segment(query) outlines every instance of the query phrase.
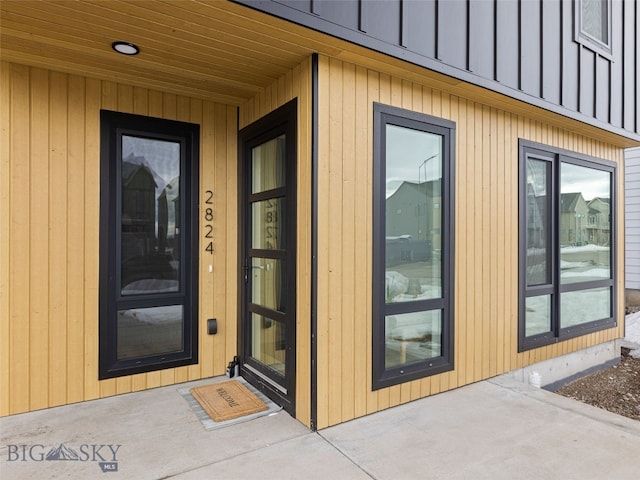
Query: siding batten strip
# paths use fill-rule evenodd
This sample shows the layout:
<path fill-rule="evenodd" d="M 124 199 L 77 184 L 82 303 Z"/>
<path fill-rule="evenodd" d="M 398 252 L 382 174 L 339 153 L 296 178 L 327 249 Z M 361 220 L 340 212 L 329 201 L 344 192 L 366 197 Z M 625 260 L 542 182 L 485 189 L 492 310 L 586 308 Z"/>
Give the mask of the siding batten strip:
<path fill-rule="evenodd" d="M 319 80 L 318 76 L 319 62 L 318 53 L 313 53 L 311 61 L 311 174 L 311 250 L 311 316 L 311 363 L 310 367 L 311 373 L 310 425 L 312 430 L 317 430 L 318 426 L 318 221 L 318 193 L 319 157 L 318 153 L 319 139 Z"/>
<path fill-rule="evenodd" d="M 9 108 L 9 118 L 12 128 L 8 144 L 10 148 L 10 185 L 6 202 L 10 208 L 9 217 L 8 241 L 10 252 L 8 263 L 7 303 L 9 304 L 8 379 L 7 390 L 9 395 L 8 412 L 12 414 L 27 410 L 30 402 L 30 394 L 28 381 L 30 367 L 29 348 L 30 323 L 24 321 L 25 314 L 29 311 L 30 293 L 29 273 L 31 259 L 29 253 L 30 236 L 34 234 L 30 227 L 30 206 L 29 189 L 20 187 L 30 184 L 31 166 L 27 160 L 31 155 L 29 140 L 31 134 L 29 113 L 30 109 L 29 74 L 28 66 L 10 65 L 10 100 L 5 108 Z"/>
<path fill-rule="evenodd" d="M 0 301 L 0 360 L 0 416 L 9 415 L 10 411 L 10 350 L 11 346 L 10 341 L 11 332 L 10 303 L 11 294 L 10 287 L 10 247 L 11 237 L 9 229 L 11 222 L 10 218 L 11 158 L 11 128 L 0 128 L 0 290 L 2 294 L 2 301 Z M 6 62 L 0 60 L 0 108 L 0 124 L 9 126 L 11 115 L 11 88 L 12 82 L 10 65 Z"/>
<path fill-rule="evenodd" d="M 30 73 L 30 119 L 31 123 L 30 168 L 31 175 L 30 194 L 30 232 L 44 232 L 49 230 L 49 165 L 42 160 L 48 158 L 48 144 L 40 139 L 49 138 L 49 71 L 31 68 Z M 29 365 L 30 383 L 29 409 L 34 410 L 49 407 L 49 390 L 48 379 L 50 374 L 49 365 L 49 297 L 45 294 L 31 296 L 30 305 L 30 343 L 29 347 L 30 359 Z M 49 237 L 44 235 L 31 235 L 30 248 L 30 288 L 37 292 L 48 292 L 50 283 L 48 265 Z"/>
<path fill-rule="evenodd" d="M 50 184 L 50 219 L 55 228 L 50 229 L 50 253 L 49 262 L 50 284 L 50 333 L 49 337 L 50 371 L 56 374 L 49 376 L 50 406 L 64 405 L 67 401 L 68 363 L 68 334 L 67 319 L 69 312 L 67 297 L 69 285 L 69 276 L 67 242 L 70 227 L 67 206 L 69 192 L 68 151 L 68 120 L 69 116 L 68 101 L 68 76 L 52 71 L 51 76 L 50 107 L 50 148 L 49 152 Z"/>
<path fill-rule="evenodd" d="M 66 321 L 68 345 L 67 358 L 67 372 L 68 378 L 66 403 L 74 403 L 84 400 L 84 390 L 82 382 L 71 379 L 82 378 L 84 371 L 84 347 L 85 325 L 84 319 L 85 301 L 83 276 L 85 269 L 84 261 L 85 213 L 85 188 L 84 184 L 86 159 L 84 155 L 85 123 L 85 79 L 75 76 L 68 76 L 68 130 L 67 179 L 68 189 L 66 210 L 69 222 L 66 245 L 67 252 L 68 284 L 67 296 L 68 312 Z"/>

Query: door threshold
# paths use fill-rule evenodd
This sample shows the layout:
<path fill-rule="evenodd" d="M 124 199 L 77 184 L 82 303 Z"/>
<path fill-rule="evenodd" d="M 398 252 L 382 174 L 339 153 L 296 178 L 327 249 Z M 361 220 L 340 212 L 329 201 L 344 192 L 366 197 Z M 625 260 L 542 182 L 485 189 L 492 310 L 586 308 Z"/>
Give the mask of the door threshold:
<path fill-rule="evenodd" d="M 287 389 L 277 383 L 256 369 L 249 365 L 245 363 L 242 368 L 247 370 L 253 374 L 253 375 L 258 377 L 262 381 L 269 384 L 272 387 L 276 389 L 283 394 L 287 396 Z"/>

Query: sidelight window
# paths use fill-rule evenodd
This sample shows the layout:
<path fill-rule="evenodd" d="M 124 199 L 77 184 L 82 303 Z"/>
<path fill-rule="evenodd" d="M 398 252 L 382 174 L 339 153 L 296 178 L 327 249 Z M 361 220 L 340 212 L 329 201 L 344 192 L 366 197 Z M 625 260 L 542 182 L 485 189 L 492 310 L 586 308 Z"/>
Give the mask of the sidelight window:
<path fill-rule="evenodd" d="M 100 379 L 190 364 L 197 361 L 197 282 L 196 278 L 197 248 L 195 235 L 198 161 L 198 126 L 189 124 L 106 111 L 101 111 L 101 207 L 100 284 Z"/>
<path fill-rule="evenodd" d="M 453 217 L 453 165 L 455 124 L 448 121 L 392 107 L 374 104 L 374 192 L 373 325 L 373 388 L 380 388 L 453 369 L 453 290 Z"/>

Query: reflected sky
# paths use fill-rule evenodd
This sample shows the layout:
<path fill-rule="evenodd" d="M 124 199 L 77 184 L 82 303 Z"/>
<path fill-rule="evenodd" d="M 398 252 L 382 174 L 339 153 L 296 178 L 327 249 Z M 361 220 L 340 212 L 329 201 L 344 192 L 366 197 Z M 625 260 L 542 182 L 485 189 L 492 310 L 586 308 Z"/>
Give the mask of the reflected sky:
<path fill-rule="evenodd" d="M 581 192 L 585 200 L 588 201 L 596 197 L 603 198 L 610 198 L 610 173 L 603 171 L 562 162 L 561 168 L 562 193 L 570 193 Z"/>
<path fill-rule="evenodd" d="M 404 181 L 419 183 L 435 180 L 442 177 L 441 164 L 442 137 L 438 135 L 388 124 L 386 132 L 386 198 L 392 195 Z"/>
<path fill-rule="evenodd" d="M 156 139 L 148 139 L 123 135 L 122 138 L 122 157 L 124 161 L 142 164 L 143 161 L 150 169 L 154 175 L 158 187 L 156 191 L 158 195 L 162 191 L 165 185 L 179 175 L 180 147 L 179 143 L 164 141 Z"/>
<path fill-rule="evenodd" d="M 611 174 L 608 172 L 595 169 L 562 162 L 561 167 L 561 187 L 562 193 L 582 193 L 584 200 L 588 202 L 594 198 L 610 198 Z M 534 194 L 540 196 L 546 194 L 546 178 L 544 162 L 540 161 L 536 162 L 529 160 L 527 166 L 527 183 L 533 186 Z"/>

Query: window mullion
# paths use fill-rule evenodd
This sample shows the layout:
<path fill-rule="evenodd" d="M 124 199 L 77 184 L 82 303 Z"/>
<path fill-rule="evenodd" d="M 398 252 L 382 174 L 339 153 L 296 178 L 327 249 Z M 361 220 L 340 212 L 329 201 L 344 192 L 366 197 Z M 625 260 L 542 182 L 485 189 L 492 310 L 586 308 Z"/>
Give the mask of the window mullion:
<path fill-rule="evenodd" d="M 561 170 L 561 161 L 559 155 L 554 155 L 554 159 L 552 169 L 552 193 L 551 210 L 552 226 L 551 231 L 552 239 L 551 243 L 552 253 L 552 270 L 553 292 L 551 298 L 552 319 L 551 320 L 551 329 L 557 339 L 559 335 L 561 322 L 560 315 L 560 305 L 559 290 L 561 270 L 560 251 L 561 194 L 560 176 Z"/>

